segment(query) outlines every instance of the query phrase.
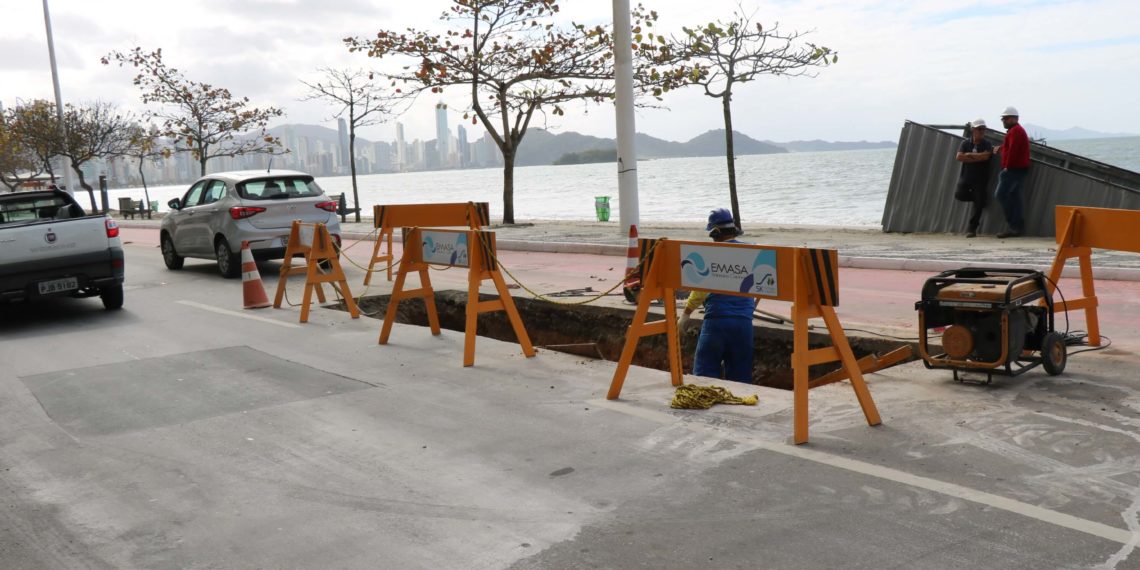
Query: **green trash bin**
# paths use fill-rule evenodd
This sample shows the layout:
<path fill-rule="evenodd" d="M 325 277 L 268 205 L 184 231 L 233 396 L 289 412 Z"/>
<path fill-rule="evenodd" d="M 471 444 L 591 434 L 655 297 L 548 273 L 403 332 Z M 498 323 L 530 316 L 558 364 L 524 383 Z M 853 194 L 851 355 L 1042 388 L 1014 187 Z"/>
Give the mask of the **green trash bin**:
<path fill-rule="evenodd" d="M 600 222 L 609 222 L 610 213 L 609 196 L 595 196 L 595 204 L 597 219 Z"/>

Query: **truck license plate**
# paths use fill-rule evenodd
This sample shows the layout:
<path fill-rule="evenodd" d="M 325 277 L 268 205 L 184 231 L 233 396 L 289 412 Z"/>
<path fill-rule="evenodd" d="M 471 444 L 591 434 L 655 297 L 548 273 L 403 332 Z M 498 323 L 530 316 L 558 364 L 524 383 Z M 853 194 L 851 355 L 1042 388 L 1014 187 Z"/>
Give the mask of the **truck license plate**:
<path fill-rule="evenodd" d="M 38 287 L 40 295 L 45 295 L 78 289 L 78 280 L 73 276 L 68 278 L 58 279 L 39 283 Z"/>

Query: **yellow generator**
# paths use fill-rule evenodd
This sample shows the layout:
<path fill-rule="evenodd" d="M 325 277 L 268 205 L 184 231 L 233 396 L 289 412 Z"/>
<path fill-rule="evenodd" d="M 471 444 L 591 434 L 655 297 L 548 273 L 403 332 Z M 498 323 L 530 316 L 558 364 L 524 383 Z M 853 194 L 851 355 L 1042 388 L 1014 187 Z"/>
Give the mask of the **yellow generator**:
<path fill-rule="evenodd" d="M 915 304 L 919 315 L 919 352 L 927 368 L 953 369 L 955 381 L 961 381 L 959 371 L 985 373 L 988 385 L 994 374 L 1015 376 L 1041 364 L 1049 375 L 1057 375 L 1063 372 L 1067 357 L 1065 336 L 1055 331 L 1052 297 L 1047 290 L 1044 273 L 1034 270 L 973 268 L 969 267 L 943 272 L 927 280 L 923 287 L 921 300 Z M 930 350 L 929 337 L 941 329 L 942 352 L 933 355 Z"/>

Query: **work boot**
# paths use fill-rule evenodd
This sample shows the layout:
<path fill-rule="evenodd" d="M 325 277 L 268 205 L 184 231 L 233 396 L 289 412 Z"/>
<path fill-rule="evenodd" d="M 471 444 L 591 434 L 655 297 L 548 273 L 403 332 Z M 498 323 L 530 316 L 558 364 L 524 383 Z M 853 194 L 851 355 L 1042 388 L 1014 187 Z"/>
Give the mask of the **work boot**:
<path fill-rule="evenodd" d="M 1017 230 L 1006 230 L 996 235 L 997 238 L 1002 239 L 1010 238 L 1014 237 L 1018 237 L 1021 235 L 1021 231 Z"/>
<path fill-rule="evenodd" d="M 965 236 L 967 238 L 975 238 L 977 235 L 975 230 L 969 230 Z"/>

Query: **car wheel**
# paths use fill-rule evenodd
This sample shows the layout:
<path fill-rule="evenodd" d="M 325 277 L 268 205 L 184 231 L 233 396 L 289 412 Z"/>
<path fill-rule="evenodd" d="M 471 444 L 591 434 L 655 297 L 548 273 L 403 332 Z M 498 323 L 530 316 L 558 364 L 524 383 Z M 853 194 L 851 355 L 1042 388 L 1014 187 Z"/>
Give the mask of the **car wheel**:
<path fill-rule="evenodd" d="M 215 248 L 218 268 L 222 276 L 226 278 L 234 278 L 241 274 L 241 267 L 240 258 L 232 252 L 226 239 L 220 236 L 216 241 Z"/>
<path fill-rule="evenodd" d="M 178 270 L 182 268 L 184 264 L 184 258 L 176 253 L 172 240 L 168 234 L 163 234 L 161 241 L 161 250 L 164 262 L 167 268 L 171 270 Z"/>
<path fill-rule="evenodd" d="M 100 298 L 106 310 L 118 310 L 122 308 L 124 300 L 123 286 L 120 284 L 113 286 L 100 289 Z"/>

